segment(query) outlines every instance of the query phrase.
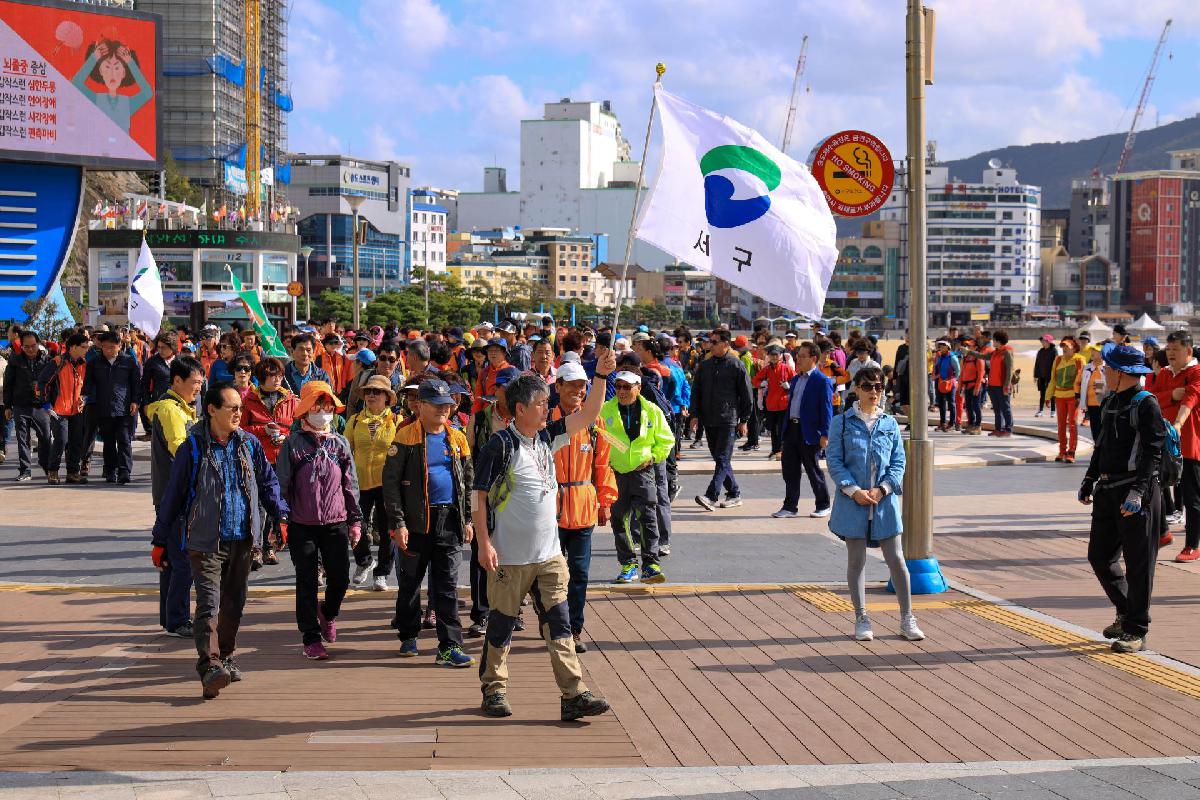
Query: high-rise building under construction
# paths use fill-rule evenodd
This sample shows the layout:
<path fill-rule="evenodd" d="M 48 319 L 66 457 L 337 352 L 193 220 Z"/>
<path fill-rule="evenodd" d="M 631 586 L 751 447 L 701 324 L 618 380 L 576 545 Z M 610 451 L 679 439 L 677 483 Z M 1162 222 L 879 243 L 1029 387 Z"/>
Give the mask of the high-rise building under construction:
<path fill-rule="evenodd" d="M 162 72 L 161 97 L 164 150 L 174 158 L 183 174 L 206 191 L 210 209 L 246 207 L 248 217 L 268 218 L 273 207 L 278 207 L 291 175 L 287 162 L 287 114 L 293 109 L 287 69 L 287 0 L 136 0 L 136 9 L 162 15 Z M 258 193 L 248 191 L 253 183 L 262 187 Z"/>

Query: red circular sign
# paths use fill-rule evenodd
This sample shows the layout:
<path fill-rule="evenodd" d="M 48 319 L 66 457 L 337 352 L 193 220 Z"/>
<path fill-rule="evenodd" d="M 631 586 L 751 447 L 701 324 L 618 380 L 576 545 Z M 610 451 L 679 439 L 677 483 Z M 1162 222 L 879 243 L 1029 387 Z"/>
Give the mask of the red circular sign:
<path fill-rule="evenodd" d="M 287 289 L 288 294 L 293 297 L 299 297 L 303 296 L 304 292 L 303 284 L 298 281 L 293 281 L 288 284 Z"/>
<path fill-rule="evenodd" d="M 813 162 L 812 173 L 825 194 L 830 209 L 836 214 L 849 217 L 864 216 L 878 211 L 894 187 L 895 170 L 890 152 L 878 138 L 864 131 L 846 130 L 831 136 L 820 145 Z"/>

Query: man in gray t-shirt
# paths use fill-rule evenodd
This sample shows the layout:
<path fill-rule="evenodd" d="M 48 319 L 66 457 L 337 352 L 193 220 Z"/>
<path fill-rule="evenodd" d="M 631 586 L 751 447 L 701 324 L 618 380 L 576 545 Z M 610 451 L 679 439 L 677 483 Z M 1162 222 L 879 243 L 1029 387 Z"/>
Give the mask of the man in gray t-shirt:
<path fill-rule="evenodd" d="M 560 549 L 557 522 L 557 484 L 553 454 L 575 435 L 595 422 L 603 403 L 608 376 L 616 368 L 612 352 L 598 347 L 598 361 L 590 395 L 578 412 L 547 425 L 550 389 L 538 375 L 525 375 L 506 385 L 505 400 L 514 417 L 508 428 L 493 434 L 479 454 L 474 481 L 473 521 L 478 543 L 478 562 L 488 572 L 487 591 L 490 607 L 480 669 L 483 713 L 497 717 L 511 716 L 512 710 L 506 698 L 508 675 L 506 661 L 522 598 L 530 594 L 550 653 L 553 672 L 561 693 L 561 719 L 566 721 L 607 712 L 609 704 L 586 689 L 574 645 L 567 604 L 568 567 Z"/>

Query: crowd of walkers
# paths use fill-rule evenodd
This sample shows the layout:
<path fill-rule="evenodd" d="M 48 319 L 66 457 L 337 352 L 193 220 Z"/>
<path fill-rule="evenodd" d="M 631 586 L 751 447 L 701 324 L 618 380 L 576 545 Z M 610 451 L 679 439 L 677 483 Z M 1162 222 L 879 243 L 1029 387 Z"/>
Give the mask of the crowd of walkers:
<path fill-rule="evenodd" d="M 729 330 L 653 332 L 643 325 L 627 337 L 609 328 L 559 327 L 548 317 L 532 324 L 504 323 L 424 331 L 392 325 L 348 332 L 335 319 L 283 331 L 287 358 L 269 356 L 252 330 L 175 330 L 147 340 L 135 331 L 85 327 L 66 331 L 54 343 L 14 326 L 3 358 L 4 444 L 16 435 L 19 482 L 32 480 L 33 439 L 46 482 L 75 484 L 88 483 L 94 444 L 102 442 L 104 481 L 125 485 L 132 476 L 132 441 L 140 422 L 151 451 L 152 561 L 160 571 L 160 625 L 171 634 L 195 640 L 204 697 L 213 697 L 243 674 L 233 658 L 250 572 L 275 565 L 284 551 L 295 566 L 296 622 L 305 658 L 328 660 L 344 598 L 351 586 L 385 591 L 393 574 L 398 584 L 393 626 L 404 658 L 418 656 L 421 629 L 436 631 L 436 665 L 462 668 L 478 663 L 464 651 L 464 637 L 483 638 L 479 668 L 484 714 L 508 716 L 506 661 L 513 633 L 524 628 L 523 607 L 532 605 L 562 696 L 564 720 L 604 712 L 608 704 L 586 690 L 580 672 L 593 535 L 598 526 L 611 525 L 617 558 L 614 583 L 665 582 L 681 446 L 709 448 L 712 478 L 694 502 L 707 513 L 742 505 L 732 454 L 770 448 L 765 457 L 781 462 L 785 498 L 774 518 L 797 517 L 804 478 L 814 494 L 810 517 L 823 518 L 847 546 L 847 577 L 859 641 L 874 638 L 864 596 L 866 549 L 880 547 L 900 601 L 902 637 L 924 639 L 912 610 L 907 568 L 900 547 L 900 494 L 905 466 L 903 432 L 892 412 L 908 413 L 911 355 L 906 341 L 885 368 L 875 337 L 814 330 L 734 336 Z M 1153 558 L 1129 541 L 1136 522 L 1169 542 L 1168 522 L 1185 510 L 1188 541 L 1178 560 L 1200 557 L 1200 454 L 1191 410 L 1200 398 L 1200 370 L 1187 333 L 1173 333 L 1162 350 L 1150 339 L 1142 352 L 1120 343 L 1045 339 L 1034 368 L 1040 407 L 1059 417 L 1060 461 L 1074 461 L 1077 414 L 1100 440 L 1079 499 L 1096 503 L 1092 564 L 1119 612 L 1112 636 L 1127 649 L 1144 642 Z M 928 401 L 939 410 L 939 431 L 980 434 L 985 399 L 996 414 L 992 436 L 1012 435 L 1011 399 L 1020 381 L 1005 331 L 951 332 L 927 350 Z M 1126 438 L 1123 426 L 1151 426 L 1163 417 L 1171 420 L 1183 447 L 1179 480 L 1169 485 L 1147 478 L 1161 468 L 1148 451 L 1170 436 Z M 469 627 L 460 624 L 457 584 L 463 551 L 470 547 Z M 1122 376 L 1140 374 L 1130 351 L 1145 365 L 1148 393 Z M 1123 552 L 1131 572 L 1127 580 L 1115 565 Z"/>

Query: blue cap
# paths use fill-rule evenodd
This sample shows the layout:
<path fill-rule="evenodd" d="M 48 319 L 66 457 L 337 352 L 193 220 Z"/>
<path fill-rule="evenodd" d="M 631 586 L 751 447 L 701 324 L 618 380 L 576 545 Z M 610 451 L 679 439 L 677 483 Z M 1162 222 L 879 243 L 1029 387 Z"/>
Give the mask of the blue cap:
<path fill-rule="evenodd" d="M 637 326 L 637 332 L 645 333 L 649 333 L 649 329 L 647 325 L 643 324 Z"/>
<path fill-rule="evenodd" d="M 517 368 L 509 366 L 498 371 L 495 378 L 494 385 L 498 387 L 506 384 L 520 377 L 521 373 Z"/>
<path fill-rule="evenodd" d="M 498 347 L 502 349 L 507 353 L 508 351 L 508 345 L 506 340 L 498 336 L 487 341 L 486 347 Z"/>
<path fill-rule="evenodd" d="M 364 348 L 364 349 L 358 351 L 354 356 L 356 360 L 365 366 L 373 365 L 377 361 L 377 356 L 372 350 Z"/>
<path fill-rule="evenodd" d="M 1106 365 L 1126 374 L 1141 375 L 1152 373 L 1152 369 L 1146 365 L 1143 353 L 1138 349 L 1128 345 L 1109 343 L 1104 345 L 1101 351 L 1102 358 Z"/>
<path fill-rule="evenodd" d="M 1155 336 L 1150 336 L 1142 340 L 1143 345 L 1150 345 L 1156 348 L 1160 346 L 1158 341 Z"/>
<path fill-rule="evenodd" d="M 457 403 L 451 394 L 447 382 L 437 379 L 421 382 L 418 392 L 418 399 L 423 402 L 427 402 L 439 405 L 453 405 Z"/>

